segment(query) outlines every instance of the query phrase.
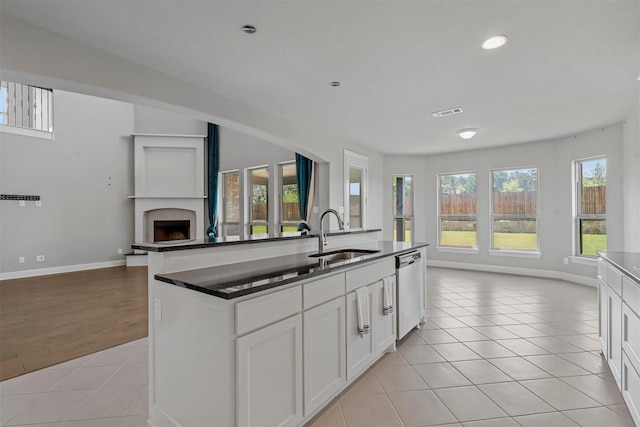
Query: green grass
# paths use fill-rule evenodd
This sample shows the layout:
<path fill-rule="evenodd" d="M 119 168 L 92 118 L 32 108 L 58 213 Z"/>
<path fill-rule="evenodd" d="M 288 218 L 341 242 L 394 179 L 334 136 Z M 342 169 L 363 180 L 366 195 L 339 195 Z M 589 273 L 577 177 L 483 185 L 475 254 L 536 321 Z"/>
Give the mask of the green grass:
<path fill-rule="evenodd" d="M 403 241 L 406 242 L 411 242 L 411 230 L 405 230 L 405 237 Z M 394 230 L 393 235 L 393 241 L 397 241 L 397 232 L 398 231 Z"/>
<path fill-rule="evenodd" d="M 588 255 L 597 256 L 596 250 L 606 250 L 607 242 L 606 235 L 602 234 L 601 235 L 595 234 L 583 234 L 583 250 L 582 255 Z"/>
<path fill-rule="evenodd" d="M 266 225 L 255 225 L 251 227 L 251 234 L 267 234 L 267 231 L 268 229 Z"/>
<path fill-rule="evenodd" d="M 494 233 L 494 247 L 499 249 L 530 250 L 537 250 L 537 235 L 532 233 Z M 474 231 L 442 231 L 441 242 L 439 243 L 443 246 L 464 247 L 477 247 L 477 233 Z"/>

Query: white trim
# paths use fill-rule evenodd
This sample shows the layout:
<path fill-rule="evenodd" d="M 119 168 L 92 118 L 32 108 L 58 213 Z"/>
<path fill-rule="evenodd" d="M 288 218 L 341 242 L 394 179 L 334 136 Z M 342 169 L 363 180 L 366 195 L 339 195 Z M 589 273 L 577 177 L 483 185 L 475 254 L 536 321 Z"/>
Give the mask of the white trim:
<path fill-rule="evenodd" d="M 439 252 L 451 253 L 468 254 L 477 254 L 480 252 L 478 248 L 462 247 L 439 246 L 435 249 Z"/>
<path fill-rule="evenodd" d="M 530 269 L 526 268 L 475 264 L 467 263 L 432 260 L 427 259 L 427 266 L 467 270 L 483 271 L 499 273 L 547 278 L 551 278 L 568 281 L 592 287 L 597 287 L 597 279 L 595 278 L 557 271 L 551 270 Z"/>
<path fill-rule="evenodd" d="M 4 124 L 0 124 L 0 133 L 6 133 L 19 135 L 39 138 L 47 140 L 55 140 L 55 136 L 53 132 L 42 131 L 34 129 L 26 128 Z"/>
<path fill-rule="evenodd" d="M 207 135 L 199 135 L 177 134 L 161 134 L 141 133 L 133 133 L 132 136 L 154 137 L 170 137 L 191 138 L 207 138 Z"/>
<path fill-rule="evenodd" d="M 569 260 L 573 263 L 581 264 L 596 267 L 598 259 L 596 258 L 590 258 L 582 256 L 568 256 Z"/>
<path fill-rule="evenodd" d="M 518 251 L 510 250 L 490 249 L 488 254 L 495 256 L 515 257 L 524 258 L 534 258 L 538 259 L 542 257 L 542 253 L 538 251 Z"/>
<path fill-rule="evenodd" d="M 6 280 L 23 278 L 47 275 L 64 273 L 80 271 L 97 269 L 121 266 L 125 265 L 125 260 L 120 260 L 116 261 L 111 261 L 95 263 L 84 264 L 63 266 L 29 270 L 4 273 L 0 273 L 0 280 Z"/>

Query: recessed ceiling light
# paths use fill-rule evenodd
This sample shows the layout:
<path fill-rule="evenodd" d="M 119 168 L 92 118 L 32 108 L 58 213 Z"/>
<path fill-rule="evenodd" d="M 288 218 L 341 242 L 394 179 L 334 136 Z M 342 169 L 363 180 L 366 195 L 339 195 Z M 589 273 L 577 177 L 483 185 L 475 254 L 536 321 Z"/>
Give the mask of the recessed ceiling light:
<path fill-rule="evenodd" d="M 505 45 L 508 39 L 507 36 L 503 35 L 497 35 L 499 36 L 494 36 L 487 39 L 481 45 L 483 49 L 488 49 L 486 50 L 495 49 Z"/>
<path fill-rule="evenodd" d="M 337 87 L 340 86 L 340 82 L 337 81 L 333 81 L 329 84 L 333 87 Z"/>
<path fill-rule="evenodd" d="M 465 128 L 467 129 L 462 129 L 457 131 L 458 135 L 463 139 L 469 139 L 474 137 L 478 131 L 478 129 L 476 128 Z"/>
<path fill-rule="evenodd" d="M 246 25 L 242 27 L 242 31 L 248 34 L 253 34 L 257 31 L 256 27 L 255 27 L 251 25 Z"/>

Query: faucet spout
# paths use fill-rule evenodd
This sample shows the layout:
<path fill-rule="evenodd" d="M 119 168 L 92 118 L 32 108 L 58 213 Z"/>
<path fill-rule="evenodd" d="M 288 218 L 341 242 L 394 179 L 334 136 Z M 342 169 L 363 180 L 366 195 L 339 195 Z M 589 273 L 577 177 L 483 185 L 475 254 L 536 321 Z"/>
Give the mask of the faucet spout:
<path fill-rule="evenodd" d="M 331 213 L 335 215 L 337 219 L 340 230 L 344 230 L 344 224 L 337 211 L 333 209 L 327 209 L 321 214 L 320 219 L 320 229 L 318 249 L 318 253 L 322 255 L 324 246 L 327 244 L 323 226 L 323 220 L 326 214 Z"/>

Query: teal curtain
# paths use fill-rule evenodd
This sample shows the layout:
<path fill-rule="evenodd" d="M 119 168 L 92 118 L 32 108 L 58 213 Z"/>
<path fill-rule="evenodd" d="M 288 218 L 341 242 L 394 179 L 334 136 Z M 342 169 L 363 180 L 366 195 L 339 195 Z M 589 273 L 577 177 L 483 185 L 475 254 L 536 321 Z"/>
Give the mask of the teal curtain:
<path fill-rule="evenodd" d="M 313 202 L 314 184 L 314 162 L 302 155 L 295 153 L 296 165 L 296 177 L 298 189 L 299 206 L 300 222 L 298 226 L 298 231 L 304 232 L 311 231 L 308 222 L 310 215 L 310 208 Z"/>
<path fill-rule="evenodd" d="M 219 126 L 208 122 L 208 198 L 208 210 L 209 224 L 206 234 L 212 242 L 218 235 L 217 227 L 218 219 L 218 185 L 219 163 Z"/>

